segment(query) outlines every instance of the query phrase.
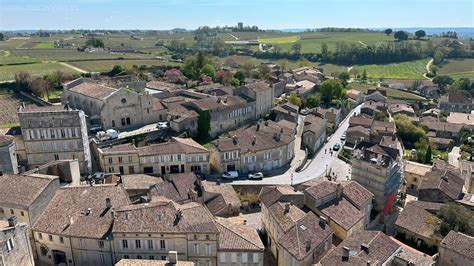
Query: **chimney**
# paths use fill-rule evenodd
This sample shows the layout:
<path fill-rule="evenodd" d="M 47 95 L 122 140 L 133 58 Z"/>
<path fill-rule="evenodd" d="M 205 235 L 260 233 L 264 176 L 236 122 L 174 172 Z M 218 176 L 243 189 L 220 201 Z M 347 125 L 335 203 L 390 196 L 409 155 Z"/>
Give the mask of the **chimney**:
<path fill-rule="evenodd" d="M 327 221 L 326 217 L 320 216 L 320 218 L 319 225 L 324 229 L 327 223 Z"/>
<path fill-rule="evenodd" d="M 178 255 L 177 251 L 169 251 L 168 256 L 168 262 L 170 265 L 174 265 L 177 264 L 178 260 Z"/>
<path fill-rule="evenodd" d="M 256 131 L 259 131 L 260 129 L 260 122 L 258 122 L 256 127 Z"/>
<path fill-rule="evenodd" d="M 182 213 L 181 209 L 178 209 L 176 213 L 176 220 L 179 221 L 182 217 Z"/>
<path fill-rule="evenodd" d="M 343 191 L 341 183 L 337 183 L 336 190 L 337 198 L 340 199 L 342 198 L 342 195 Z"/>
<path fill-rule="evenodd" d="M 87 215 L 91 214 L 92 210 L 91 208 L 87 208 L 85 211 L 85 215 Z"/>
<path fill-rule="evenodd" d="M 220 103 L 221 101 L 221 97 L 217 97 L 217 103 Z"/>
<path fill-rule="evenodd" d="M 223 102 L 226 103 L 227 103 L 227 97 L 224 97 Z"/>
<path fill-rule="evenodd" d="M 69 223 L 71 226 L 74 222 L 74 220 L 73 216 L 69 216 Z"/>
<path fill-rule="evenodd" d="M 12 216 L 8 218 L 8 226 L 11 227 L 15 227 L 16 225 L 17 220 L 16 216 Z"/>
<path fill-rule="evenodd" d="M 114 209 L 112 207 L 111 214 L 112 219 L 115 219 L 116 218 L 116 214 Z"/>
<path fill-rule="evenodd" d="M 112 206 L 111 199 L 109 198 L 106 198 L 105 200 L 107 210 L 108 209 L 112 208 Z"/>
<path fill-rule="evenodd" d="M 247 225 L 247 220 L 245 218 L 243 221 L 243 225 Z"/>
<path fill-rule="evenodd" d="M 256 143 L 256 135 L 253 135 L 252 142 L 253 147 Z"/>
<path fill-rule="evenodd" d="M 268 126 L 269 122 L 267 121 L 264 122 L 265 126 Z"/>
<path fill-rule="evenodd" d="M 364 252 L 369 253 L 369 245 L 364 243 L 362 243 L 361 246 L 361 250 L 366 251 Z"/>
<path fill-rule="evenodd" d="M 367 262 L 367 266 L 373 265 L 372 264 L 370 260 L 369 259 Z"/>
<path fill-rule="evenodd" d="M 285 214 L 289 213 L 290 207 L 290 203 L 285 203 L 284 210 L 284 212 Z"/>
<path fill-rule="evenodd" d="M 237 145 L 238 143 L 238 137 L 236 135 L 232 135 L 234 136 L 232 137 L 234 145 Z"/>
<path fill-rule="evenodd" d="M 343 248 L 343 252 L 342 256 L 343 260 L 347 261 L 349 260 L 350 252 L 350 248 L 345 246 Z"/>
<path fill-rule="evenodd" d="M 311 240 L 309 239 L 307 240 L 306 241 L 306 252 L 308 252 L 311 248 Z"/>

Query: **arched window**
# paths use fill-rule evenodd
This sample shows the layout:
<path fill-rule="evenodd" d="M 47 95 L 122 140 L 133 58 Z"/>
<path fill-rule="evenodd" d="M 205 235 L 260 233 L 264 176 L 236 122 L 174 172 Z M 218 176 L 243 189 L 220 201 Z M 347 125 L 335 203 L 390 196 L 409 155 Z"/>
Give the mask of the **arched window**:
<path fill-rule="evenodd" d="M 127 125 L 130 125 L 131 123 L 130 117 L 127 117 L 126 120 Z"/>

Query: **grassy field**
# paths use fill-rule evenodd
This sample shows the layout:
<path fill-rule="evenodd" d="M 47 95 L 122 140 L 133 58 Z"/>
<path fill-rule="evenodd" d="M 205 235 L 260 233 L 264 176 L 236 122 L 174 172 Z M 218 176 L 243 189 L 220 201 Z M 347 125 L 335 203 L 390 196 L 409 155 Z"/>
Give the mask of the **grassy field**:
<path fill-rule="evenodd" d="M 120 65 L 126 69 L 132 69 L 134 65 L 139 67 L 143 65 L 148 67 L 153 66 L 158 66 L 167 65 L 174 66 L 179 64 L 171 62 L 160 60 L 99 60 L 97 61 L 90 61 L 68 62 L 72 65 L 90 72 L 102 72 L 109 71 L 116 65 Z"/>
<path fill-rule="evenodd" d="M 450 59 L 445 63 L 439 67 L 438 74 L 441 75 L 447 75 L 451 76 L 456 79 L 459 78 L 463 77 L 474 78 L 474 59 Z"/>
<path fill-rule="evenodd" d="M 365 70 L 366 70 L 368 77 L 372 79 L 377 79 L 381 78 L 390 79 L 424 79 L 423 75 L 426 71 L 426 65 L 428 61 L 427 59 L 421 59 L 423 60 L 418 60 L 406 62 L 378 65 L 361 65 L 355 66 L 351 71 L 352 73 L 356 72 L 360 74 Z"/>
<path fill-rule="evenodd" d="M 67 73 L 78 73 L 73 70 L 58 63 L 35 63 L 37 64 L 14 65 L 0 66 L 0 81 L 13 80 L 16 72 L 22 71 L 26 71 L 33 75 L 43 75 L 54 72 L 59 70 L 63 71 Z"/>
<path fill-rule="evenodd" d="M 34 47 L 34 48 L 41 49 L 49 49 L 54 48 L 54 43 L 50 42 L 39 42 L 41 43 L 37 43 Z"/>
<path fill-rule="evenodd" d="M 289 37 L 284 37 L 266 38 L 262 38 L 258 40 L 260 42 L 258 43 L 267 44 L 281 44 L 292 43 L 296 42 L 300 40 L 300 36 L 287 36 Z"/>
<path fill-rule="evenodd" d="M 387 88 L 380 88 L 378 89 L 387 91 L 387 96 L 390 98 L 401 99 L 421 101 L 425 101 L 427 99 L 425 98 L 409 92 L 398 90 Z M 377 88 L 373 85 L 356 83 L 351 83 L 349 86 L 350 89 L 354 89 L 362 92 L 367 93 L 368 89 L 373 89 Z"/>

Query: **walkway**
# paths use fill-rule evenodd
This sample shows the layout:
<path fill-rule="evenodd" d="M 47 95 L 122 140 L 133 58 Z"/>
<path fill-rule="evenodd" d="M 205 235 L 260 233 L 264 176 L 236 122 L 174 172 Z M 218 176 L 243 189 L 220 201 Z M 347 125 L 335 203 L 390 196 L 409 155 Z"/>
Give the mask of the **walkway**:
<path fill-rule="evenodd" d="M 64 62 L 60 62 L 61 65 L 65 66 L 81 73 L 87 73 L 89 72 L 85 70 L 72 65 Z"/>

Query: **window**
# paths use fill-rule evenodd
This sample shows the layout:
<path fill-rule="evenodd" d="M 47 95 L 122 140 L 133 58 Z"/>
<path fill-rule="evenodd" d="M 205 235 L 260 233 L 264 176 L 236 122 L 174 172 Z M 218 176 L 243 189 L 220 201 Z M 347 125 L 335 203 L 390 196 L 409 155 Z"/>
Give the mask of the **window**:
<path fill-rule="evenodd" d="M 129 166 L 129 174 L 134 174 L 134 166 Z"/>
<path fill-rule="evenodd" d="M 417 182 L 417 178 L 415 176 L 413 179 L 414 182 Z"/>
<path fill-rule="evenodd" d="M 155 259 L 153 255 L 150 255 L 149 258 L 149 260 L 154 260 Z"/>
<path fill-rule="evenodd" d="M 139 240 L 135 240 L 135 245 L 136 249 L 141 249 L 141 241 Z"/>
<path fill-rule="evenodd" d="M 137 255 L 136 258 L 138 259 L 142 259 L 142 256 L 141 255 Z"/>
<path fill-rule="evenodd" d="M 130 162 L 132 162 L 132 156 L 128 156 L 129 163 Z"/>
<path fill-rule="evenodd" d="M 50 130 L 50 135 L 53 140 L 55 137 L 55 130 L 51 129 Z"/>
<path fill-rule="evenodd" d="M 231 253 L 231 261 L 232 263 L 236 263 L 237 261 L 237 254 L 235 253 Z"/>
<path fill-rule="evenodd" d="M 10 209 L 10 212 L 13 216 L 14 214 L 14 210 L 12 209 Z"/>
<path fill-rule="evenodd" d="M 71 135 L 72 137 L 76 137 L 76 130 L 77 129 L 73 128 L 71 130 Z"/>
<path fill-rule="evenodd" d="M 121 156 L 119 157 L 118 158 L 119 163 L 122 163 L 122 157 Z"/>
<path fill-rule="evenodd" d="M 59 239 L 60 243 L 64 243 L 64 238 L 63 237 L 59 237 Z"/>
<path fill-rule="evenodd" d="M 167 257 L 166 256 L 161 256 L 161 260 L 165 260 L 163 261 L 167 260 Z"/>
<path fill-rule="evenodd" d="M 104 241 L 100 240 L 98 242 L 98 247 L 100 248 L 104 248 L 105 244 L 104 245 Z"/>
<path fill-rule="evenodd" d="M 123 241 L 122 239 L 122 248 L 124 249 L 128 249 L 128 241 L 124 239 Z"/>
<path fill-rule="evenodd" d="M 195 254 L 199 254 L 199 244 L 194 244 L 194 252 Z"/>
<path fill-rule="evenodd" d="M 210 240 L 210 236 L 208 235 L 206 235 L 206 240 Z"/>
<path fill-rule="evenodd" d="M 253 253 L 253 263 L 258 263 L 259 261 L 259 254 L 257 253 Z"/>
<path fill-rule="evenodd" d="M 148 249 L 152 250 L 153 248 L 153 240 L 148 240 Z"/>
<path fill-rule="evenodd" d="M 20 215 L 23 216 L 24 216 L 24 212 L 22 211 L 20 211 Z"/>
<path fill-rule="evenodd" d="M 11 239 L 8 239 L 7 244 L 7 251 L 10 252 L 14 247 L 14 242 L 13 238 L 9 238 Z"/>
<path fill-rule="evenodd" d="M 220 257 L 219 255 L 220 259 L 221 264 L 222 263 L 226 261 L 226 254 L 224 253 L 220 253 Z"/>
<path fill-rule="evenodd" d="M 211 261 L 207 260 L 209 261 L 206 261 L 206 266 L 212 266 L 212 265 Z"/>
<path fill-rule="evenodd" d="M 48 235 L 48 240 L 52 242 L 53 240 L 53 236 L 52 235 Z"/>
<path fill-rule="evenodd" d="M 84 239 L 79 239 L 79 244 L 81 248 L 85 247 L 85 243 Z"/>
<path fill-rule="evenodd" d="M 124 255 L 123 258 L 125 259 L 129 259 L 130 258 L 129 255 Z"/>
<path fill-rule="evenodd" d="M 242 253 L 242 263 L 247 263 L 248 261 L 248 254 L 246 253 Z"/>
<path fill-rule="evenodd" d="M 38 237 L 39 239 L 43 239 L 42 234 L 40 233 L 38 233 Z"/>
<path fill-rule="evenodd" d="M 122 104 L 125 104 L 127 100 L 124 98 L 121 99 Z"/>
<path fill-rule="evenodd" d="M 211 254 L 212 249 L 211 248 L 211 244 L 207 244 L 205 245 L 206 249 L 206 254 L 209 255 Z"/>
<path fill-rule="evenodd" d="M 61 133 L 61 137 L 64 138 L 66 136 L 65 131 L 66 130 L 62 129 L 60 131 Z"/>
<path fill-rule="evenodd" d="M 178 154 L 177 157 L 177 161 L 181 161 L 181 154 Z"/>
<path fill-rule="evenodd" d="M 54 156 L 55 160 L 59 160 L 59 155 L 58 154 L 54 154 Z"/>
<path fill-rule="evenodd" d="M 166 244 L 165 240 L 160 240 L 160 249 L 166 249 Z"/>

